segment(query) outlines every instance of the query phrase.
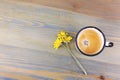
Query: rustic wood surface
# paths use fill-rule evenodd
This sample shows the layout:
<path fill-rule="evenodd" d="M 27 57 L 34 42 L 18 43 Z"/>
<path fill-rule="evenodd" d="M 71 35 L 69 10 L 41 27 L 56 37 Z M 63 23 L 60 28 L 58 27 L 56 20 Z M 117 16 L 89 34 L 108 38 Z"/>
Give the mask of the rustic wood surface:
<path fill-rule="evenodd" d="M 19 3 L 17 0 L 11 1 L 5 0 L 1 0 L 0 7 L 0 62 L 0 80 L 84 80 L 82 79 L 89 80 L 103 80 L 99 78 L 101 74 L 102 75 L 105 76 L 105 80 L 119 80 L 120 78 L 120 67 L 120 56 L 119 52 L 120 46 L 120 34 L 119 36 L 120 25 L 119 4 L 119 0 L 111 1 L 113 0 L 108 0 L 105 4 L 103 0 L 96 2 L 93 6 L 92 4 L 93 4 L 95 0 L 92 0 L 87 2 L 87 0 L 80 0 L 77 2 L 73 0 L 59 0 L 55 1 L 55 0 L 50 1 L 48 0 L 44 1 L 40 0 L 37 2 L 36 0 L 31 3 L 26 3 L 22 0 Z M 84 76 L 82 73 L 71 58 L 68 52 L 62 47 L 58 50 L 54 50 L 53 47 L 53 43 L 56 37 L 56 35 L 59 31 L 64 30 L 68 32 L 76 33 L 80 29 L 89 25 L 91 25 L 96 26 L 102 30 L 105 34 L 108 41 L 110 41 L 114 42 L 114 47 L 110 48 L 105 48 L 103 52 L 99 55 L 94 57 L 88 57 L 78 53 L 75 48 L 74 44 L 74 40 L 71 44 L 72 49 L 86 69 L 89 74 L 88 76 Z M 74 3 L 79 4 L 79 2 L 82 8 L 75 10 L 73 6 L 70 5 Z M 34 3 L 39 3 L 37 4 L 32 4 Z M 75 5 L 75 7 L 80 7 Z M 53 7 L 48 7 L 48 6 L 52 6 Z M 58 9 L 58 8 L 62 8 L 63 9 Z M 67 10 L 71 10 L 72 11 L 67 11 Z M 46 6 L 42 6 L 42 4 L 44 5 Z M 79 13 L 74 13 L 77 12 Z"/>
<path fill-rule="evenodd" d="M 107 1 L 103 0 L 96 0 L 98 1 L 94 0 L 88 0 L 90 1 L 86 0 L 13 0 L 16 1 L 26 2 L 33 3 L 43 5 L 53 7 L 60 8 L 73 11 L 74 12 L 82 13 L 85 14 L 94 16 L 101 17 L 105 19 L 106 19 L 110 20 L 108 19 L 120 20 L 120 14 L 119 16 L 120 12 L 120 8 L 119 10 L 120 4 L 120 0 L 105 0 Z"/>

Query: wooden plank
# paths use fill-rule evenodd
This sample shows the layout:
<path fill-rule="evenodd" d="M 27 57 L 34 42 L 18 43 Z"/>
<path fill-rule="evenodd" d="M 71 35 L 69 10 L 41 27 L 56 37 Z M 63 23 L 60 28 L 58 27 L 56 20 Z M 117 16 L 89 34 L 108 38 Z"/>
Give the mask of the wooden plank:
<path fill-rule="evenodd" d="M 10 78 L 8 79 L 30 80 L 77 80 L 82 78 L 80 77 L 92 78 L 92 80 L 96 79 L 100 80 L 99 76 L 96 75 L 103 75 L 107 77 L 112 78 L 110 79 L 106 78 L 106 80 L 116 79 L 118 80 L 120 79 L 119 74 L 120 74 L 119 70 L 120 70 L 119 66 L 120 66 L 119 60 L 120 60 L 119 56 L 120 56 L 119 52 L 120 42 L 119 28 L 118 26 L 120 25 L 119 20 L 110 20 L 112 21 L 106 20 L 101 18 L 93 17 L 87 15 L 75 13 L 72 12 L 59 9 L 51 8 L 44 6 L 36 5 L 25 3 L 19 3 L 15 2 L 3 1 L 1 0 L 0 7 L 0 38 L 1 36 L 0 43 L 0 65 L 0 77 L 1 79 L 5 79 Z M 71 45 L 72 49 L 76 55 L 77 55 L 81 62 L 85 67 L 90 75 L 86 76 L 82 75 L 78 68 L 65 49 L 62 47 L 57 51 L 53 49 L 53 43 L 56 37 L 56 35 L 59 31 L 64 30 L 75 33 L 80 29 L 85 26 L 89 26 L 87 25 L 93 25 L 98 27 L 105 33 L 107 40 L 112 41 L 116 44 L 113 48 L 105 48 L 105 50 L 99 55 L 95 57 L 88 57 L 77 53 L 74 45 L 74 41 Z"/>
<path fill-rule="evenodd" d="M 90 1 L 84 0 L 13 0 L 19 2 L 19 1 L 23 2 L 27 2 L 32 3 L 43 5 L 51 7 L 61 8 L 62 9 L 69 10 L 71 11 L 85 14 L 99 17 L 109 20 L 113 19 L 116 20 L 120 20 L 120 14 L 119 16 L 120 12 L 120 8 L 119 10 L 120 4 L 120 0 L 105 0 L 107 1 L 101 0 L 88 0 Z"/>
<path fill-rule="evenodd" d="M 0 52 L 1 56 L 0 61 L 0 78 L 2 78 L 7 80 L 6 78 L 10 79 L 27 80 L 79 80 L 90 80 L 88 79 L 95 80 L 101 80 L 100 77 L 101 76 L 94 75 L 92 75 L 97 72 L 90 67 L 88 67 L 88 71 L 93 74 L 90 74 L 87 76 L 81 74 L 80 75 L 81 71 L 79 73 L 79 70 L 71 58 L 71 57 L 62 56 L 55 54 L 50 53 L 46 51 L 40 51 L 32 50 L 28 49 L 20 48 L 9 46 L 0 45 Z M 84 59 L 80 61 L 86 66 L 101 67 L 105 69 L 106 68 L 106 64 L 102 63 L 97 65 L 93 65 L 92 63 L 98 63 L 94 61 L 84 60 Z M 104 80 L 112 80 L 108 78 L 107 78 Z M 89 64 L 85 64 L 83 63 L 88 63 L 86 62 L 90 62 Z M 98 70 L 96 69 L 98 72 L 99 70 L 98 68 Z M 101 70 L 104 71 L 106 70 Z M 102 64 L 104 65 L 101 65 Z M 89 69 L 90 68 L 92 69 Z"/>

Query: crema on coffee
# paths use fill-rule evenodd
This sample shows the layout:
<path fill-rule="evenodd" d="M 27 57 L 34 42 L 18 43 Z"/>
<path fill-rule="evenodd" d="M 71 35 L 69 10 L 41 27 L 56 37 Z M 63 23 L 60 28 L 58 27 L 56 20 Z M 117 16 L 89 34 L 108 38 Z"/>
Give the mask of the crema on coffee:
<path fill-rule="evenodd" d="M 78 36 L 77 37 L 77 45 L 79 49 L 80 50 L 85 54 L 90 55 L 94 55 L 101 51 L 102 47 L 103 49 L 104 43 L 104 38 L 101 32 L 98 30 L 94 28 L 87 28 L 79 32 Z"/>

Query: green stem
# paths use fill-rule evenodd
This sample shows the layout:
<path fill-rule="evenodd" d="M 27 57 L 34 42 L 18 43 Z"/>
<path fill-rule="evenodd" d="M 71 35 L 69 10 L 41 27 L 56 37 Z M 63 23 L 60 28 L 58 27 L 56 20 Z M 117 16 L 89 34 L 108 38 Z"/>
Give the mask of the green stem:
<path fill-rule="evenodd" d="M 85 75 L 87 75 L 87 72 L 86 71 L 80 62 L 71 50 L 71 49 L 68 43 L 66 43 L 66 46 L 64 45 L 67 49 L 73 59 L 76 63 L 80 70 L 81 69 Z"/>

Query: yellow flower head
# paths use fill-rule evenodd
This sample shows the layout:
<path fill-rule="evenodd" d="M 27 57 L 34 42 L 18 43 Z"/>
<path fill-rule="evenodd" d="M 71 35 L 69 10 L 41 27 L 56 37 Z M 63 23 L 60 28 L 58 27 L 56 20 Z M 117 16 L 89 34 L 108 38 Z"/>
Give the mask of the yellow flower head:
<path fill-rule="evenodd" d="M 61 42 L 58 38 L 57 38 L 54 43 L 54 48 L 57 49 L 58 49 L 59 46 L 60 48 Z"/>
<path fill-rule="evenodd" d="M 72 37 L 68 35 L 69 34 L 63 31 L 61 31 L 57 36 L 57 38 L 54 43 L 54 48 L 57 49 L 61 46 L 62 43 L 66 43 L 71 41 L 72 39 Z"/>

